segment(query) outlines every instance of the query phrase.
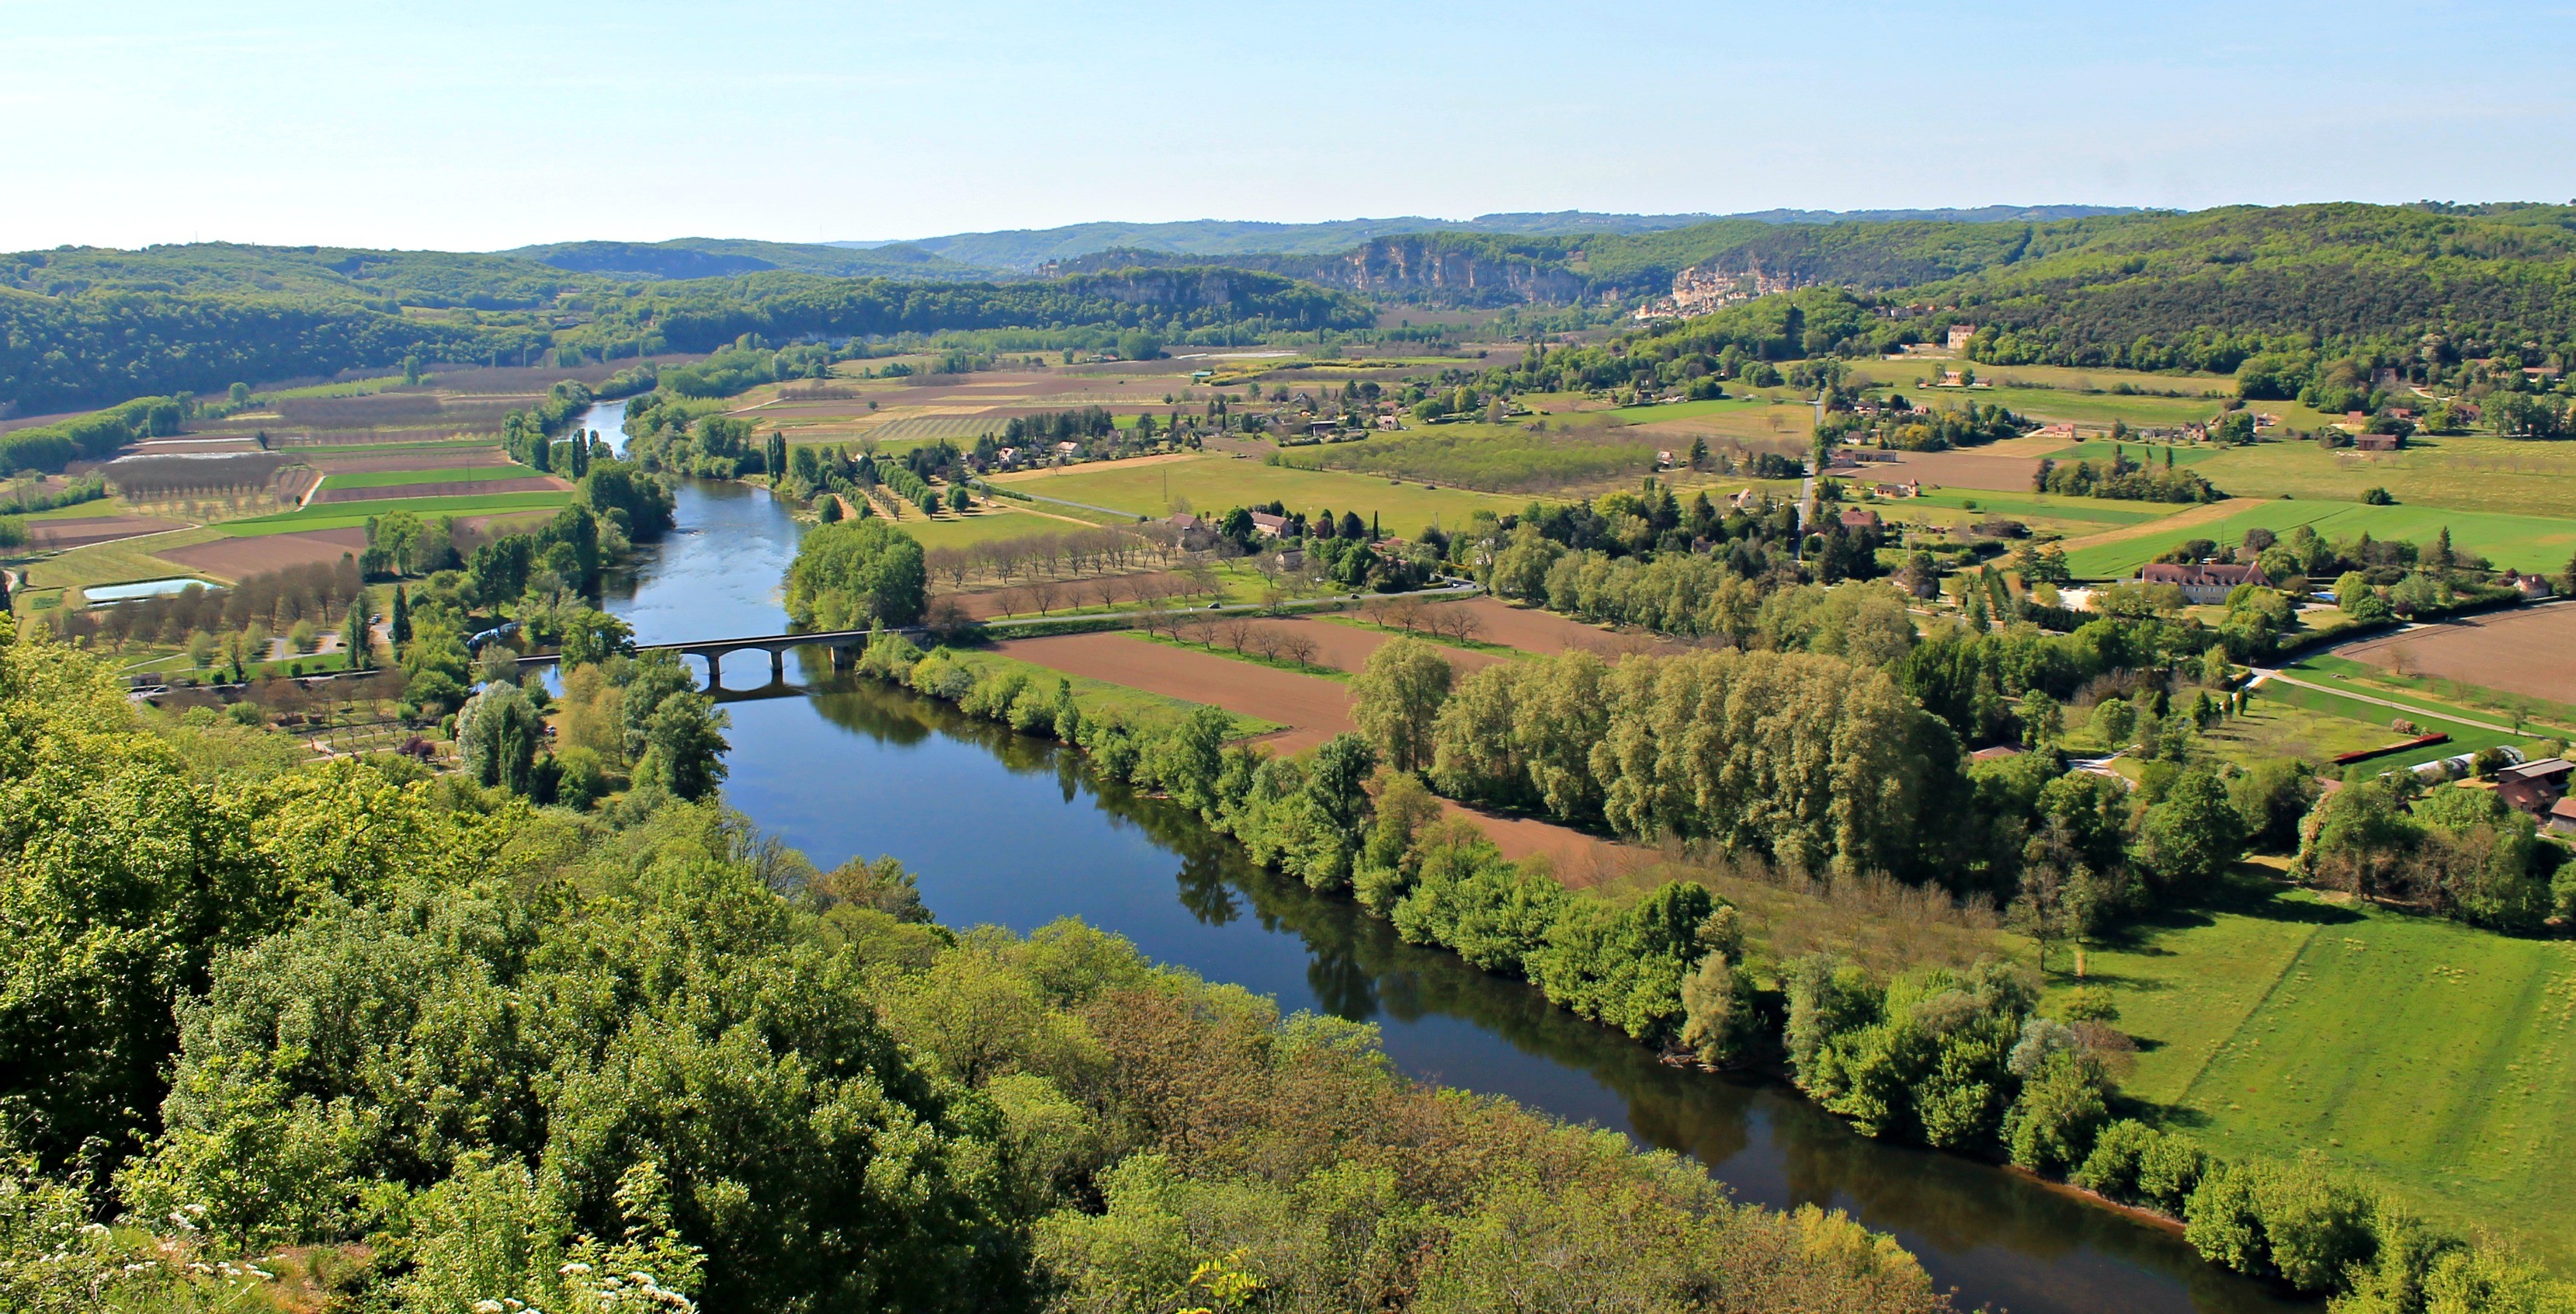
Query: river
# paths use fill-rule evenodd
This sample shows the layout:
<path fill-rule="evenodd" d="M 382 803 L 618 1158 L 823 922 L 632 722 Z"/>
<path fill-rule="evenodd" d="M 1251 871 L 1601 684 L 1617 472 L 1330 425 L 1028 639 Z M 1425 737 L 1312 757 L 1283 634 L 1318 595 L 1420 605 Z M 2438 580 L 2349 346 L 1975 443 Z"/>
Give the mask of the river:
<path fill-rule="evenodd" d="M 2204 1263 L 2177 1237 L 1987 1164 L 1863 1138 L 1777 1083 L 1669 1069 L 1623 1037 L 1549 1007 L 1528 986 L 1478 973 L 1450 955 L 1403 945 L 1384 924 L 1252 867 L 1235 846 L 1164 803 L 1091 781 L 1077 756 L 886 686 L 833 675 L 819 650 L 804 651 L 789 666 L 796 689 L 729 694 L 728 802 L 821 865 L 889 853 L 918 875 L 926 904 L 944 924 L 1032 928 L 1068 915 L 1125 935 L 1150 957 L 1277 998 L 1282 1010 L 1314 1009 L 1378 1025 L 1392 1061 L 1416 1077 L 1508 1097 L 1571 1121 L 1594 1123 L 1701 1160 L 1743 1200 L 1783 1209 L 1813 1201 L 1896 1235 L 1965 1309 L 1984 1305 L 2030 1314 L 2131 1311 L 2237 1314 L 2304 1308 Z M 648 642 L 776 632 L 786 627 L 777 591 L 798 527 L 763 491 L 733 484 L 688 483 L 679 491 L 679 530 L 608 581 L 606 605 Z M 765 659 L 753 651 L 728 676 L 736 689 L 766 680 Z"/>

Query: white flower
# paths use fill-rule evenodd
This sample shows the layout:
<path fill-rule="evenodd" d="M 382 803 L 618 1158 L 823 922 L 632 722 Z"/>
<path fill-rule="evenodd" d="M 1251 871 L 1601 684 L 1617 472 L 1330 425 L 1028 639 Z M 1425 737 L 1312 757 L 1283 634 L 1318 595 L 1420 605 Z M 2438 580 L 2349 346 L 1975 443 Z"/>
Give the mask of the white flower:
<path fill-rule="evenodd" d="M 476 1301 L 472 1307 L 473 1314 L 503 1314 L 504 1308 L 500 1302 L 488 1299 Z"/>

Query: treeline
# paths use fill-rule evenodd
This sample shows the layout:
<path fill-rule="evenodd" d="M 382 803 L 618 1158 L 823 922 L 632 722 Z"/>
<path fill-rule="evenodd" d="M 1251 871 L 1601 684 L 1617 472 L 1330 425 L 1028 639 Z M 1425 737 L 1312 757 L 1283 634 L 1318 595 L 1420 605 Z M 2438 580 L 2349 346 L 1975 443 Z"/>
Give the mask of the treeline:
<path fill-rule="evenodd" d="M 1836 1215 L 1742 1208 L 1695 1167 L 1490 1101 L 1419 1087 L 1396 1074 L 1365 1027 L 1303 1016 L 1144 962 L 1126 942 L 1065 921 L 1023 938 L 928 924 L 910 876 L 888 859 L 822 871 L 715 806 L 671 800 L 633 816 L 585 818 L 401 763 L 345 761 L 256 777 L 212 770 L 212 731 L 130 710 L 98 665 L 0 635 L 0 788 L 9 800 L 0 970 L 20 1008 L 0 1016 L 0 1091 L 13 1111 L 0 1177 L 12 1209 L 0 1239 L 0 1303 L 41 1314 L 243 1307 L 306 1279 L 359 1309 L 545 1308 L 1021 1310 L 1183 1306 L 1436 1312 L 1579 1303 L 1608 1289 L 1660 1305 L 1930 1312 L 1945 1307 L 1911 1257 Z"/>
<path fill-rule="evenodd" d="M 1167 726 L 1085 714 L 1062 679 L 1051 686 L 1022 667 L 987 671 L 889 635 L 873 640 L 859 667 L 993 720 L 1082 747 L 1103 778 L 1157 790 L 1243 843 L 1254 859 L 1388 919 L 1407 942 L 1449 948 L 1482 970 L 1525 978 L 1553 1003 L 1667 1052 L 1718 1067 L 1784 1061 L 1801 1090 L 1866 1134 L 1999 1158 L 2177 1218 L 2204 1259 L 2309 1294 L 2336 1294 L 2341 1314 L 2555 1309 L 2567 1292 L 2509 1250 L 2434 1230 L 2384 1194 L 2311 1161 L 2221 1160 L 2179 1136 L 2112 1118 L 2117 1076 L 2135 1049 L 2099 992 L 2077 991 L 2058 1017 L 2041 1014 L 2034 981 L 1994 961 L 1879 980 L 1828 954 L 1778 964 L 1770 987 L 1746 960 L 1738 914 L 1697 884 L 1672 882 L 1625 903 L 1570 893 L 1549 874 L 1510 865 L 1470 822 L 1440 820 L 1438 803 L 1411 774 L 1371 775 L 1428 759 L 1436 782 L 1508 781 L 1512 797 L 1563 811 L 1704 827 L 1703 797 L 1726 809 L 1742 850 L 1803 864 L 1814 847 L 1835 865 L 1898 836 L 1841 829 L 1921 808 L 1924 830 L 1977 833 L 1995 818 L 2036 812 L 2042 826 L 2009 829 L 2039 871 L 2014 903 L 2014 919 L 2049 948 L 2142 875 L 2159 897 L 2195 897 L 2233 861 L 2247 831 L 2239 807 L 2294 819 L 2309 796 L 2253 787 L 2240 799 L 2208 772 L 2150 771 L 2141 806 L 2116 781 L 2075 773 L 2046 751 L 1976 768 L 1946 800 L 1929 797 L 1902 755 L 1848 743 L 1855 734 L 1902 740 L 1909 703 L 1881 678 L 1831 659 L 1734 654 L 1604 664 L 1584 656 L 1487 667 L 1449 696 L 1446 663 L 1412 640 L 1382 646 L 1354 685 L 1354 716 L 1379 744 L 1345 734 L 1303 758 L 1272 758 L 1225 746 L 1231 718 L 1205 707 Z"/>
<path fill-rule="evenodd" d="M 2169 449 L 2164 467 L 2130 461 L 2124 451 L 2116 451 L 2111 461 L 2100 463 L 2089 460 L 2062 462 L 2043 458 L 2033 473 L 2033 489 L 2039 493 L 2176 503 L 2205 503 L 2223 500 L 2228 496 L 2190 468 L 2173 466 Z"/>
<path fill-rule="evenodd" d="M 936 284 L 785 273 L 651 284 L 631 296 L 622 284 L 543 269 L 550 280 L 585 288 L 577 303 L 584 322 L 562 327 L 550 311 L 462 309 L 436 317 L 403 314 L 404 307 L 467 300 L 478 276 L 510 284 L 506 271 L 467 265 L 461 292 L 432 295 L 408 288 L 271 293 L 230 289 L 212 294 L 100 288 L 72 279 L 54 296 L 0 289 L 0 403 L 40 411 L 100 404 L 110 397 L 212 391 L 239 381 L 330 375 L 355 368 L 391 368 L 406 360 L 511 360 L 550 352 L 597 360 L 650 351 L 718 352 L 750 333 L 776 342 L 981 329 L 1085 326 L 1154 332 L 1175 338 L 1216 329 L 1248 335 L 1368 327 L 1374 312 L 1355 298 L 1273 275 L 1235 270 L 1184 269 L 1006 284 Z"/>
<path fill-rule="evenodd" d="M 301 622 L 327 626 L 339 620 L 363 595 L 363 579 L 357 563 L 345 556 L 339 563 L 317 563 L 249 576 L 226 588 L 189 587 L 179 593 L 143 598 L 64 616 L 59 623 L 63 637 L 77 641 L 98 639 L 118 647 L 131 642 L 181 645 L 193 634 L 248 630 L 255 624 L 268 631 L 283 632 Z"/>
<path fill-rule="evenodd" d="M 106 460 L 121 448 L 142 438 L 175 435 L 194 410 L 192 399 L 184 396 L 140 397 L 117 406 L 53 424 L 16 429 L 0 435 L 0 475 L 26 471 L 56 473 L 75 460 Z M 0 345 L 0 361 L 5 361 L 6 345 Z M 6 378 L 0 378 L 0 389 L 6 388 Z M 0 308 L 9 303 L 0 298 Z"/>

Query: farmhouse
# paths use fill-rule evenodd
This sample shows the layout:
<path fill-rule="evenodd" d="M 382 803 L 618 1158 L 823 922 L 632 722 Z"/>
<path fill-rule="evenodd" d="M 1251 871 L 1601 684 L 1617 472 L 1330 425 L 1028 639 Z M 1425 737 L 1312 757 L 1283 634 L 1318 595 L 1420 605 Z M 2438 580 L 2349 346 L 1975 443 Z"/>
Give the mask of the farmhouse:
<path fill-rule="evenodd" d="M 1843 511 L 1838 519 L 1846 530 L 1879 529 L 1882 523 L 1877 511 L 1861 508 L 1854 508 Z"/>
<path fill-rule="evenodd" d="M 2551 816 L 2555 808 L 2566 800 L 2569 777 L 2576 764 L 2560 758 L 2550 758 L 2501 769 L 2496 774 L 2498 797 L 2507 804 L 2536 817 Z"/>
<path fill-rule="evenodd" d="M 2499 580 L 2502 585 L 2515 589 L 2524 600 L 2535 600 L 2550 597 L 2553 591 L 2551 584 L 2544 576 L 2537 574 L 2524 575 L 2509 568 Z"/>
<path fill-rule="evenodd" d="M 1947 349 L 1954 352 L 1965 350 L 1973 338 L 1977 327 L 1972 324 L 1954 324 L 1948 328 L 1946 339 Z"/>
<path fill-rule="evenodd" d="M 1266 537 L 1278 537 L 1285 533 L 1289 523 L 1286 517 L 1258 511 L 1249 513 L 1256 532 Z"/>
<path fill-rule="evenodd" d="M 2386 452 L 2398 450 L 2402 445 L 2402 439 L 2397 434 L 2371 433 L 2364 432 L 2356 436 L 2353 443 L 2357 450 Z"/>
<path fill-rule="evenodd" d="M 1875 483 L 1874 490 L 1878 496 L 1888 498 L 1905 498 L 1920 495 L 1920 483 L 1910 481 L 1903 483 Z"/>
<path fill-rule="evenodd" d="M 2551 809 L 2547 819 L 2548 829 L 2557 834 L 2576 837 L 2576 799 L 2561 798 Z"/>
<path fill-rule="evenodd" d="M 2245 584 L 2268 588 L 2274 584 L 2258 565 L 2192 564 L 2155 563 L 2142 567 L 2136 582 L 2142 584 L 2170 584 L 2178 587 L 2187 601 L 2197 604 L 2223 604 L 2235 587 Z"/>

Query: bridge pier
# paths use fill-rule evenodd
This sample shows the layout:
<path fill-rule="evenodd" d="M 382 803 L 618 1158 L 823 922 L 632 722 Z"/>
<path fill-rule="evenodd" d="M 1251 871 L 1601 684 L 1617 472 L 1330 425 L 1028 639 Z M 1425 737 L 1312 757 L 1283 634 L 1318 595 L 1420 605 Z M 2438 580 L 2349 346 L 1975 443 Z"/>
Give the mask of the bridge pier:
<path fill-rule="evenodd" d="M 783 684 L 785 680 L 785 649 L 770 649 L 771 684 Z"/>
<path fill-rule="evenodd" d="M 722 652 L 714 650 L 708 650 L 701 654 L 707 664 L 707 677 L 706 692 L 711 694 L 722 692 L 721 669 Z"/>

